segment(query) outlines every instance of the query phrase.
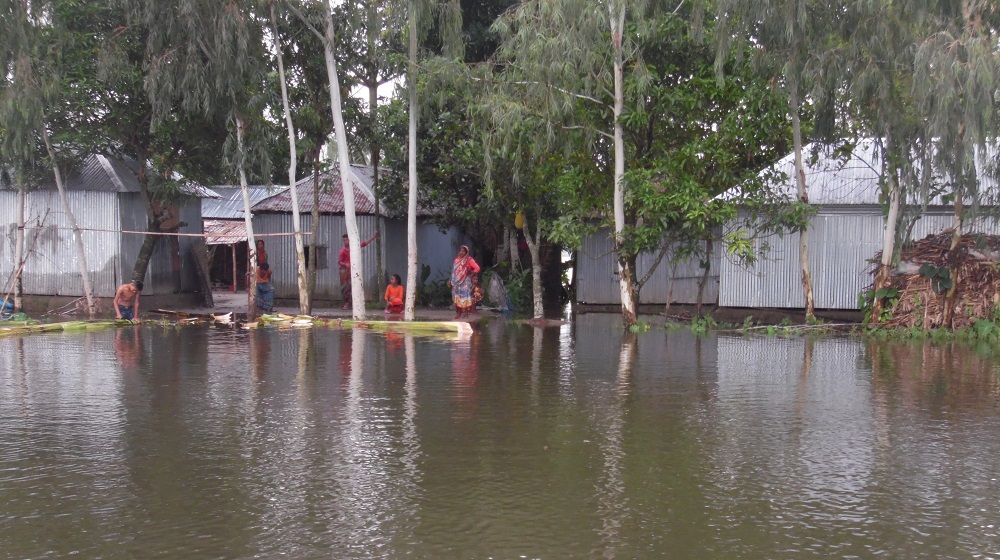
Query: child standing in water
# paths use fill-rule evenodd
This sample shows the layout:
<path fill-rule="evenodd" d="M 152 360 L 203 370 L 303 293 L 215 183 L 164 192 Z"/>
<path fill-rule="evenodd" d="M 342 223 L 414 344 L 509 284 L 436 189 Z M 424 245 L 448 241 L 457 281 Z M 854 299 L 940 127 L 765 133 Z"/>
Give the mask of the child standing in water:
<path fill-rule="evenodd" d="M 386 289 L 384 298 L 386 302 L 386 306 L 385 313 L 390 313 L 397 314 L 403 312 L 404 300 L 404 289 L 401 283 L 401 278 L 397 273 L 390 276 L 390 282 Z"/>

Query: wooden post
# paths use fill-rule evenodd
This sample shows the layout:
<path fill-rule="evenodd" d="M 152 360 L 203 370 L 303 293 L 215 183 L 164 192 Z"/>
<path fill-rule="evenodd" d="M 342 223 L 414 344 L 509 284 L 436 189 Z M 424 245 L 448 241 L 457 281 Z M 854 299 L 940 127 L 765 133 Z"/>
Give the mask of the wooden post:
<path fill-rule="evenodd" d="M 229 246 L 231 251 L 232 269 L 232 290 L 234 294 L 238 289 L 237 271 L 236 252 L 236 244 L 232 244 Z"/>

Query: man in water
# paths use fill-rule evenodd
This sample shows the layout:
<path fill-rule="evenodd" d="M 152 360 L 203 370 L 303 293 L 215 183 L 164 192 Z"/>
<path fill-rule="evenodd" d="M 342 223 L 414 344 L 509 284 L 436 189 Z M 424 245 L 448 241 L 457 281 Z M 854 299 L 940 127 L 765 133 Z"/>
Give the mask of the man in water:
<path fill-rule="evenodd" d="M 143 282 L 136 280 L 129 283 L 123 284 L 118 288 L 114 297 L 113 305 L 117 319 L 135 320 L 138 321 L 140 292 L 143 288 Z"/>

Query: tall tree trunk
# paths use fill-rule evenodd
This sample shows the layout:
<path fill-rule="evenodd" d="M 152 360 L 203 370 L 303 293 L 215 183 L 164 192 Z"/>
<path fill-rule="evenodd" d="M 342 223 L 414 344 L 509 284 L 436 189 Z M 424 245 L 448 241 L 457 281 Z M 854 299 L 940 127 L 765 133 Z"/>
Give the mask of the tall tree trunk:
<path fill-rule="evenodd" d="M 313 164 L 313 203 L 311 215 L 310 234 L 310 243 L 311 249 L 309 259 L 309 275 L 308 280 L 309 308 L 306 314 L 311 314 L 312 309 L 315 297 L 315 291 L 317 272 L 317 258 L 319 214 L 319 191 L 320 185 L 319 162 L 319 151 L 317 150 L 314 157 Z"/>
<path fill-rule="evenodd" d="M 334 123 L 337 154 L 345 208 L 345 224 L 349 240 L 352 305 L 352 315 L 355 320 L 363 320 L 365 316 L 365 298 L 363 278 L 363 263 L 356 214 L 354 195 L 354 182 L 350 167 L 349 156 L 341 102 L 341 94 L 338 73 L 333 48 L 335 41 L 332 13 L 328 3 L 324 3 L 325 29 L 324 54 L 330 86 L 331 110 Z"/>
<path fill-rule="evenodd" d="M 244 165 L 245 154 L 244 147 L 244 132 L 245 122 L 242 117 L 237 117 L 236 126 L 237 148 L 239 153 L 238 158 L 238 172 L 244 205 L 244 216 L 248 247 L 247 252 L 249 273 L 247 282 L 248 296 L 248 318 L 253 319 L 256 315 L 256 276 L 254 263 L 256 259 L 256 251 L 255 240 L 252 223 L 251 205 Z"/>
<path fill-rule="evenodd" d="M 18 206 L 15 245 L 15 256 L 13 264 L 15 273 L 14 282 L 14 306 L 17 311 L 23 310 L 23 284 L 22 279 L 24 264 L 26 260 L 25 251 L 25 225 L 26 203 L 26 188 L 22 183 L 18 188 L 17 202 Z"/>
<path fill-rule="evenodd" d="M 47 131 L 43 126 L 41 131 L 46 148 L 51 161 L 57 187 L 63 209 L 70 223 L 73 232 L 77 253 L 77 259 L 85 298 L 87 302 L 88 316 L 94 318 L 96 311 L 95 300 L 89 273 L 89 269 L 86 258 L 86 253 L 81 231 L 77 224 L 76 220 L 68 201 L 61 173 L 56 162 L 56 155 Z"/>
<path fill-rule="evenodd" d="M 883 235 L 882 250 L 879 267 L 877 271 L 873 285 L 874 292 L 888 285 L 895 252 L 896 231 L 898 225 L 901 200 L 901 184 L 899 180 L 895 165 L 889 165 L 888 172 L 889 206 Z M 881 315 L 884 302 L 882 298 L 874 298 L 871 319 L 876 323 Z"/>
<path fill-rule="evenodd" d="M 542 294 L 541 273 L 541 264 L 539 254 L 540 233 L 541 229 L 539 215 L 540 217 L 540 204 L 536 204 L 536 224 L 534 237 L 532 236 L 528 218 L 525 214 L 524 219 L 523 230 L 529 249 L 531 259 L 533 306 L 533 318 L 540 319 L 544 317 L 544 311 Z"/>
<path fill-rule="evenodd" d="M 952 284 L 945 295 L 943 310 L 942 326 L 952 328 L 953 324 L 955 307 L 955 300 L 960 280 L 957 267 L 950 267 L 949 272 Z M 964 223 L 964 187 L 958 187 L 955 192 L 955 219 L 949 253 L 956 251 L 960 244 L 963 235 Z M 963 177 L 963 182 L 966 178 L 967 177 Z"/>
<path fill-rule="evenodd" d="M 700 316 L 702 312 L 704 293 L 705 288 L 710 275 L 711 265 L 711 258 L 714 246 L 712 238 L 706 238 L 706 252 L 704 261 L 702 261 L 703 274 L 698 285 L 698 291 L 696 303 L 696 315 Z"/>
<path fill-rule="evenodd" d="M 274 4 L 271 3 L 271 17 L 276 49 L 283 109 L 287 130 L 290 153 L 288 171 L 289 189 L 292 205 L 292 218 L 296 254 L 297 276 L 300 314 L 310 314 L 310 299 L 300 215 L 300 209 L 298 201 L 296 178 L 297 153 L 296 148 L 296 135 L 289 103 L 283 60 L 282 48 L 278 36 Z"/>
<path fill-rule="evenodd" d="M 802 153 L 802 136 L 799 112 L 800 104 L 797 76 L 789 76 L 789 92 L 793 134 L 794 157 L 797 192 L 800 203 L 809 204 Z M 805 306 L 805 315 L 808 321 L 815 317 L 813 291 L 808 250 L 808 224 L 804 224 L 799 233 L 799 258 Z"/>
<path fill-rule="evenodd" d="M 368 4 L 366 32 L 368 54 L 369 58 L 368 79 L 370 135 L 370 159 L 373 170 L 373 189 L 376 237 L 375 241 L 377 270 L 376 279 L 376 294 L 383 294 L 383 283 L 385 277 L 381 230 L 382 221 L 380 203 L 380 174 L 379 170 L 380 158 L 379 136 L 377 132 L 378 94 L 379 78 L 376 52 L 376 33 L 382 31 L 378 18 L 377 5 L 374 0 L 369 0 Z"/>
<path fill-rule="evenodd" d="M 413 320 L 416 294 L 417 268 L 418 259 L 416 233 L 417 193 L 418 184 L 417 169 L 417 75 L 417 27 L 416 0 L 410 0 L 408 5 L 409 13 L 409 62 L 407 74 L 407 83 L 409 94 L 408 170 L 409 178 L 407 221 L 407 275 L 404 320 Z"/>
<path fill-rule="evenodd" d="M 160 231 L 161 217 L 154 207 L 154 201 L 148 187 L 148 175 L 146 167 L 147 156 L 140 152 L 136 158 L 140 166 L 136 175 L 140 188 L 140 195 L 147 214 L 147 233 L 144 237 L 135 261 L 131 279 L 135 281 L 144 281 L 150 261 L 161 236 L 156 234 Z"/>
<path fill-rule="evenodd" d="M 614 196 L 613 206 L 615 231 L 615 244 L 618 255 L 619 283 L 623 322 L 626 327 L 631 326 L 637 322 L 637 312 L 634 291 L 634 259 L 625 258 L 622 245 L 625 226 L 624 188 L 625 156 L 623 132 L 621 121 L 624 100 L 623 85 L 623 37 L 625 14 L 624 2 L 609 2 L 609 12 L 613 45 L 614 71 Z"/>

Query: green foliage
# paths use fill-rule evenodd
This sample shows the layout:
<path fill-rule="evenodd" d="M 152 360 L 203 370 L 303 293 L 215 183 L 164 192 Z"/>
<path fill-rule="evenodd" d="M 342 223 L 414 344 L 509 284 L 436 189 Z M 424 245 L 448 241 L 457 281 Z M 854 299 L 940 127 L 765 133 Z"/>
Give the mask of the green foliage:
<path fill-rule="evenodd" d="M 876 323 L 883 323 L 891 319 L 893 315 L 895 306 L 898 302 L 900 294 L 899 290 L 895 288 L 881 288 L 876 290 L 867 289 L 858 295 L 858 305 L 863 314 L 863 324 Z M 873 319 L 874 306 L 876 301 L 882 301 L 882 308 L 879 317 Z"/>
<path fill-rule="evenodd" d="M 639 320 L 633 324 L 628 327 L 629 331 L 634 334 L 641 334 L 646 333 L 650 331 L 652 327 L 647 321 L 643 320 Z"/>
<path fill-rule="evenodd" d="M 949 291 L 954 285 L 949 269 L 945 267 L 936 267 L 928 263 L 921 265 L 918 272 L 920 276 L 930 280 L 931 288 L 937 295 L 943 295 Z"/>
<path fill-rule="evenodd" d="M 430 280 L 431 270 L 429 265 L 424 265 L 421 269 L 420 288 L 417 292 L 417 305 L 431 307 L 447 307 L 452 305 L 452 296 L 451 289 L 447 284 L 448 280 L 443 278 Z"/>
<path fill-rule="evenodd" d="M 532 295 L 531 270 L 523 270 L 511 272 L 506 275 L 505 286 L 508 297 L 516 310 L 530 310 L 532 307 Z M 500 267 L 492 269 L 492 273 L 497 273 Z"/>
<path fill-rule="evenodd" d="M 697 336 L 702 336 L 707 334 L 718 327 L 718 323 L 709 315 L 704 315 L 706 316 L 695 317 L 691 320 L 690 331 Z"/>

